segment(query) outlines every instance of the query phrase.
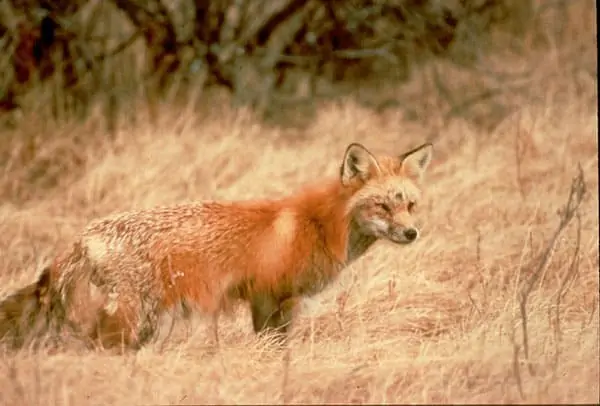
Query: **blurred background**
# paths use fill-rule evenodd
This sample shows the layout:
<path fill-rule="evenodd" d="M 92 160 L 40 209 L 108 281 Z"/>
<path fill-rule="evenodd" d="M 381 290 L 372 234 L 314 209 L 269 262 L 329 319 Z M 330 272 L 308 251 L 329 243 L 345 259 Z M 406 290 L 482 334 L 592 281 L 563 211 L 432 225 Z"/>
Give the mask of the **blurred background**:
<path fill-rule="evenodd" d="M 581 86 L 588 86 L 597 78 L 595 0 L 251 0 L 74 0 L 70 1 L 2 0 L 0 4 L 0 109 L 3 123 L 15 124 L 31 112 L 57 121 L 84 117 L 99 108 L 109 130 L 116 128 L 118 120 L 130 120 L 139 110 L 139 100 L 146 100 L 148 109 L 157 108 L 157 103 L 182 104 L 193 107 L 222 96 L 233 106 L 249 106 L 266 120 L 275 120 L 278 125 L 303 125 L 319 103 L 315 101 L 352 97 L 363 105 L 378 111 L 400 107 L 411 119 L 424 120 L 431 109 L 440 111 L 445 122 L 459 116 L 488 131 L 523 104 L 537 102 L 541 86 L 559 72 L 548 70 L 548 49 L 563 69 L 558 74 L 579 77 Z"/>

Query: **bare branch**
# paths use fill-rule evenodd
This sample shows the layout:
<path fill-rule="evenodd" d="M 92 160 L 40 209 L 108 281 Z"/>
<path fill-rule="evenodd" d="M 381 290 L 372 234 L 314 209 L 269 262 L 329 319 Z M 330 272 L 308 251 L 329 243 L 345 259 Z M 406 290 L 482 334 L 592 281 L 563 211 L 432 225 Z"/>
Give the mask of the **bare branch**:
<path fill-rule="evenodd" d="M 562 336 L 562 333 L 560 325 L 560 311 L 561 301 L 568 287 L 568 284 L 574 280 L 579 270 L 581 238 L 581 217 L 579 211 L 576 212 L 577 226 L 577 235 L 574 254 L 568 269 L 562 279 L 560 286 L 556 295 L 556 302 L 554 308 L 554 335 L 555 343 L 554 364 L 553 366 L 555 374 L 557 369 L 560 355 L 560 344 Z M 549 315 L 551 314 L 552 307 L 548 307 Z"/>
<path fill-rule="evenodd" d="M 521 374 L 519 359 L 519 355 L 521 348 L 517 343 L 515 335 L 514 326 L 511 325 L 509 332 L 509 336 L 513 349 L 512 367 L 513 373 L 518 390 L 520 395 L 523 400 L 524 398 L 524 393 L 522 381 Z"/>
<path fill-rule="evenodd" d="M 529 296 L 540 277 L 546 270 L 556 246 L 558 239 L 568 225 L 577 213 L 586 191 L 583 171 L 580 164 L 578 166 L 578 175 L 573 179 L 567 201 L 563 209 L 559 211 L 560 219 L 558 227 L 549 241 L 544 251 L 536 260 L 537 266 L 531 273 L 529 277 L 521 286 L 519 293 L 519 307 L 522 323 L 522 335 L 524 356 L 527 361 L 529 371 L 532 375 L 536 375 L 529 357 L 529 343 L 527 317 L 527 303 Z"/>

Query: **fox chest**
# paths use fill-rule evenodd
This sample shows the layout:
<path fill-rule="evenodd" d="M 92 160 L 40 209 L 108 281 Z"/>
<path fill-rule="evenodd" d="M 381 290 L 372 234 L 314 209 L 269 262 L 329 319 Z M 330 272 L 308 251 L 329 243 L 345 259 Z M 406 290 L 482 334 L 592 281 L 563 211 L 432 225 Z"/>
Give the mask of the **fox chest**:
<path fill-rule="evenodd" d="M 332 258 L 321 258 L 317 260 L 313 259 L 310 263 L 306 265 L 302 271 L 297 275 L 292 284 L 295 295 L 308 296 L 312 296 L 318 294 L 328 287 L 331 283 L 335 281 L 345 266 Z"/>

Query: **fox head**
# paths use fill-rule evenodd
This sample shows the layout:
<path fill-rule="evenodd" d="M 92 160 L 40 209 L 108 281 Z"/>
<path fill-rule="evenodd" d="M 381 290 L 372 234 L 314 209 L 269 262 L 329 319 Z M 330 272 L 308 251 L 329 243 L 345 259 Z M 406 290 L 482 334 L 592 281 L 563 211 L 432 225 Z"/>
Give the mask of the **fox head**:
<path fill-rule="evenodd" d="M 424 173 L 428 167 L 432 157 L 433 146 L 427 143 L 398 156 L 384 156 L 377 158 L 363 146 L 357 143 L 352 143 L 347 147 L 340 170 L 342 186 L 355 190 L 348 206 L 348 213 L 362 234 L 378 238 L 383 238 L 399 244 L 408 244 L 418 239 L 419 235 L 415 215 L 421 199 L 421 185 Z"/>

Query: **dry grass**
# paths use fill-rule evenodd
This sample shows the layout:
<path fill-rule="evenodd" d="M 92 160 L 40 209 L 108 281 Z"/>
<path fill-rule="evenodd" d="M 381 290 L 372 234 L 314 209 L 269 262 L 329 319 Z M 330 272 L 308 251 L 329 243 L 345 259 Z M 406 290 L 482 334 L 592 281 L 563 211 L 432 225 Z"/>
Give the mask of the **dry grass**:
<path fill-rule="evenodd" d="M 522 106 L 491 133 L 479 134 L 459 119 L 440 129 L 429 179 L 428 206 L 422 210 L 423 238 L 413 246 L 401 247 L 382 242 L 344 272 L 340 280 L 316 298 L 306 301 L 293 329 L 290 353 L 273 352 L 270 344 L 253 336 L 246 308 L 220 321 L 221 347 L 215 354 L 209 350 L 211 321 L 199 315 L 193 326 L 180 325 L 174 335 L 126 356 L 80 351 L 73 347 L 54 354 L 24 350 L 16 354 L 4 354 L 0 369 L 0 404 L 105 404 L 266 403 L 427 403 L 534 402 L 553 403 L 598 402 L 599 393 L 597 108 L 588 101 L 597 99 L 594 86 L 582 90 L 564 83 L 544 84 L 544 98 L 536 105 Z M 2 295 L 29 281 L 39 266 L 92 218 L 119 210 L 204 198 L 238 199 L 279 196 L 326 174 L 335 176 L 346 144 L 356 139 L 374 150 L 402 152 L 430 135 L 431 126 L 405 120 L 399 110 L 376 114 L 348 101 L 321 106 L 316 120 L 299 133 L 266 127 L 245 110 L 233 111 L 218 102 L 196 114 L 164 107 L 155 127 L 142 120 L 121 126 L 114 138 L 106 137 L 94 116 L 84 123 L 51 128 L 38 118 L 27 120 L 8 143 L 0 174 L 0 268 Z M 524 355 L 518 297 L 519 287 L 533 271 L 559 222 L 558 211 L 565 203 L 580 162 L 588 191 L 581 206 L 581 238 L 576 274 L 568 274 L 576 247 L 577 227 L 575 220 L 563 231 L 550 260 L 527 300 L 527 325 L 530 369 Z M 430 111 L 429 123 L 439 122 L 439 112 Z M 558 294 L 561 298 L 557 320 L 556 307 Z"/>

